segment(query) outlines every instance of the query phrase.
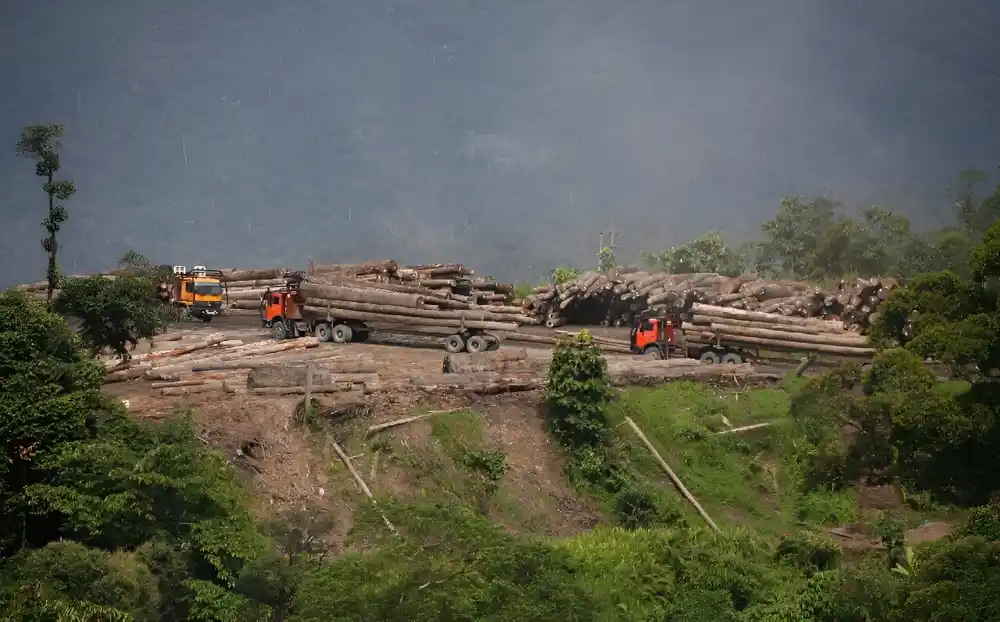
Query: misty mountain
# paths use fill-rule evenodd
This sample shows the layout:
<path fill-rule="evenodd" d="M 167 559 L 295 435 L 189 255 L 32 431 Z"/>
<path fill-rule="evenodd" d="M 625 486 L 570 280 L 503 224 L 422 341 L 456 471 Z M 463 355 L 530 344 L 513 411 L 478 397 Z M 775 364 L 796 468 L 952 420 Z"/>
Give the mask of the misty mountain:
<path fill-rule="evenodd" d="M 140 0 L 0 2 L 0 285 L 43 279 L 45 258 L 39 242 L 46 201 L 30 162 L 13 156 L 13 146 L 23 125 L 64 123 L 63 174 L 78 185 L 61 237 L 64 272 L 107 269 L 128 248 L 161 262 L 220 267 L 285 265 L 391 257 L 406 262 L 460 261 L 503 279 L 538 278 L 557 264 L 594 262 L 599 232 L 616 228 L 622 258 L 681 242 L 711 228 L 742 237 L 753 235 L 786 194 L 832 194 L 850 206 L 877 199 L 910 214 L 919 224 L 937 225 L 952 206 L 941 189 L 967 165 L 991 170 L 1000 157 L 1000 136 L 991 128 L 1000 103 L 996 36 L 1000 7 L 990 2 L 760 0 L 753 3 L 686 1 L 507 0 L 503 2 L 388 0 L 381 2 L 224 0 L 184 5 Z"/>

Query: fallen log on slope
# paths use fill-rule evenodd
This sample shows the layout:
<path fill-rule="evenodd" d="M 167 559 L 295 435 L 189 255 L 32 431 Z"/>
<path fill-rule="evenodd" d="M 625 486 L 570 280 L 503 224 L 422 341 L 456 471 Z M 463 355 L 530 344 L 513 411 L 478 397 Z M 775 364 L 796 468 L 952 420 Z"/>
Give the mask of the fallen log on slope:
<path fill-rule="evenodd" d="M 445 356 L 443 360 L 442 370 L 444 374 L 458 374 L 478 372 L 503 372 L 524 371 L 530 368 L 527 351 L 522 348 L 518 349 L 507 349 L 477 353 L 450 354 Z"/>
<path fill-rule="evenodd" d="M 377 366 L 372 359 L 361 359 L 320 362 L 281 364 L 262 364 L 251 369 L 247 379 L 247 388 L 305 386 L 307 370 L 311 368 L 313 385 L 317 387 L 340 382 L 349 382 L 357 384 L 378 381 Z"/>
<path fill-rule="evenodd" d="M 426 375 L 410 377 L 404 383 L 393 385 L 392 389 L 397 390 L 407 387 L 416 388 L 423 391 L 442 394 L 459 393 L 466 393 L 482 395 L 492 395 L 506 393 L 532 391 L 542 388 L 547 384 L 545 380 L 535 375 L 515 376 L 504 376 L 491 372 L 482 373 Z"/>
<path fill-rule="evenodd" d="M 356 320 L 366 322 L 387 324 L 404 326 L 411 325 L 435 327 L 462 328 L 490 331 L 513 332 L 517 331 L 518 325 L 512 322 L 508 323 L 479 321 L 466 321 L 459 319 L 438 319 L 354 311 L 349 309 L 335 306 L 331 303 L 331 307 L 320 307 L 308 305 L 303 307 L 305 311 L 315 314 L 319 317 L 323 317 L 328 313 L 337 318 Z"/>

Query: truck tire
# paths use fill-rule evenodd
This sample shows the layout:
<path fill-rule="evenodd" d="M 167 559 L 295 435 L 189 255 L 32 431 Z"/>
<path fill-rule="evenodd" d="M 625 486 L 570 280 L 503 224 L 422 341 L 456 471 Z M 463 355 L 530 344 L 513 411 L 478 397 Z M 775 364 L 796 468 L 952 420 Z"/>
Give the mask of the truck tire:
<path fill-rule="evenodd" d="M 744 362 L 742 357 L 740 354 L 731 352 L 724 355 L 721 360 L 722 364 L 727 364 L 738 365 Z"/>
<path fill-rule="evenodd" d="M 319 342 L 330 342 L 332 339 L 332 333 L 330 325 L 326 323 L 318 323 L 315 328 L 315 336 Z"/>
<path fill-rule="evenodd" d="M 470 336 L 466 343 L 466 350 L 470 353 L 477 353 L 486 351 L 488 349 L 489 345 L 486 339 L 478 335 Z"/>
<path fill-rule="evenodd" d="M 718 354 L 715 352 L 710 350 L 701 354 L 699 358 L 700 361 L 711 364 L 718 364 L 720 361 Z"/>
<path fill-rule="evenodd" d="M 280 320 L 274 320 L 272 323 L 272 332 L 274 339 L 279 341 L 284 340 L 288 338 L 288 331 L 284 321 Z"/>
<path fill-rule="evenodd" d="M 643 356 L 652 359 L 657 360 L 661 360 L 664 358 L 662 353 L 660 349 L 656 346 L 647 346 L 643 351 Z"/>
<path fill-rule="evenodd" d="M 460 335 L 456 334 L 447 337 L 444 342 L 444 346 L 447 352 L 454 354 L 460 353 L 465 349 L 466 345 L 464 341 Z"/>
<path fill-rule="evenodd" d="M 353 331 L 350 326 L 343 324 L 337 324 L 332 329 L 332 341 L 339 344 L 350 343 L 353 337 Z"/>

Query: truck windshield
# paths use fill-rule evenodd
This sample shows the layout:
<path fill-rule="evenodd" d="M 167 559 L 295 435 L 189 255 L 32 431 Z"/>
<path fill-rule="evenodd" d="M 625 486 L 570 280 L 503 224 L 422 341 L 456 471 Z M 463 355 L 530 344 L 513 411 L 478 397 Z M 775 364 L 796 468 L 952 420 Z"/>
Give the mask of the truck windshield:
<path fill-rule="evenodd" d="M 223 290 L 221 284 L 217 283 L 203 282 L 194 282 L 194 294 L 202 296 L 221 296 Z"/>

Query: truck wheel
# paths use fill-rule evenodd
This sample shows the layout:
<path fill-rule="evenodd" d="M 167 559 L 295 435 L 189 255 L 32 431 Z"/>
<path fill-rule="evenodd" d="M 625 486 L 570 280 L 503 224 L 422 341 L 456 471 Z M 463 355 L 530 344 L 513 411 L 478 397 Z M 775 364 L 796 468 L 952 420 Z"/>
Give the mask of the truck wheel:
<path fill-rule="evenodd" d="M 643 356 L 651 359 L 658 360 L 662 360 L 663 356 L 661 351 L 658 347 L 654 346 L 648 346 L 643 352 Z"/>
<path fill-rule="evenodd" d="M 718 364 L 720 361 L 719 357 L 717 353 L 713 351 L 707 351 L 702 353 L 699 359 L 700 361 L 711 364 Z"/>
<path fill-rule="evenodd" d="M 349 326 L 345 324 L 338 324 L 332 328 L 332 341 L 339 344 L 348 343 L 352 340 L 353 332 Z"/>
<path fill-rule="evenodd" d="M 283 321 L 278 320 L 272 323 L 272 333 L 275 340 L 284 340 L 288 338 L 288 330 Z"/>
<path fill-rule="evenodd" d="M 462 352 L 465 348 L 465 343 L 460 335 L 455 334 L 446 338 L 444 342 L 444 346 L 447 352 L 454 354 Z"/>
<path fill-rule="evenodd" d="M 332 339 L 332 333 L 331 328 L 329 324 L 321 323 L 316 325 L 315 330 L 315 336 L 319 342 L 330 342 Z"/>
<path fill-rule="evenodd" d="M 722 357 L 721 361 L 723 364 L 727 364 L 738 365 L 743 363 L 743 359 L 740 354 L 734 353 L 727 353 Z"/>
<path fill-rule="evenodd" d="M 469 338 L 466 343 L 466 350 L 470 353 L 479 353 L 487 350 L 489 344 L 487 343 L 486 339 L 478 335 L 474 335 Z"/>

